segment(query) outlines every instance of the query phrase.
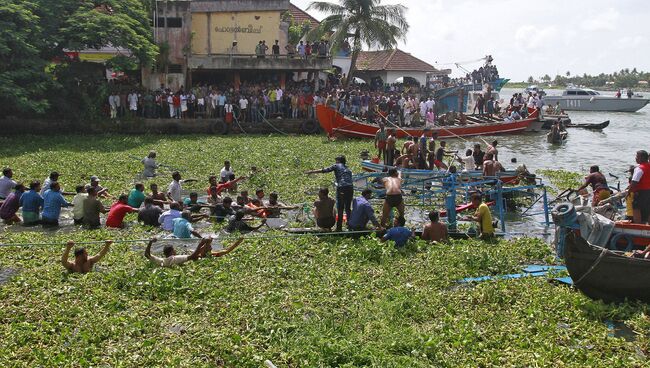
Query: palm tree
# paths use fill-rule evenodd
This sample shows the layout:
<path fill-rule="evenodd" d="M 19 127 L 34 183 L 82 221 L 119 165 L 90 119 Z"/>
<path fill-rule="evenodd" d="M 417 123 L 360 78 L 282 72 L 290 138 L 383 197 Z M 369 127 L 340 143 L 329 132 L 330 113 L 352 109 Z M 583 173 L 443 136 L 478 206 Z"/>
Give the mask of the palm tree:
<path fill-rule="evenodd" d="M 404 40 L 408 32 L 409 26 L 405 19 L 404 14 L 407 8 L 402 5 L 380 5 L 381 0 L 339 0 L 340 4 L 321 1 L 312 2 L 308 8 L 329 14 L 321 23 L 319 27 L 311 31 L 308 37 L 313 39 L 330 33 L 330 50 L 337 50 L 348 38 L 353 37 L 351 65 L 346 84 L 352 80 L 356 71 L 356 63 L 363 44 L 370 48 L 379 47 L 387 49 L 394 48 L 399 40 Z"/>

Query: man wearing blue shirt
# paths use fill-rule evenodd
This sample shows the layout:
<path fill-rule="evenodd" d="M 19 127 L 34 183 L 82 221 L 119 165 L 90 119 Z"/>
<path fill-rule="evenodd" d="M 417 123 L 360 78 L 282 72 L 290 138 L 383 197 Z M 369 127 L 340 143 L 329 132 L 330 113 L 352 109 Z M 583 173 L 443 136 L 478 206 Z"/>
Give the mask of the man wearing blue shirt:
<path fill-rule="evenodd" d="M 183 211 L 180 217 L 172 220 L 173 228 L 173 235 L 181 239 L 188 239 L 192 237 L 192 234 L 198 238 L 202 238 L 201 234 L 194 230 L 191 224 L 191 220 L 192 214 L 188 211 Z"/>
<path fill-rule="evenodd" d="M 351 214 L 347 222 L 348 228 L 352 231 L 361 231 L 366 230 L 367 223 L 371 222 L 376 228 L 381 229 L 381 225 L 376 218 L 374 211 L 369 201 L 372 197 L 372 191 L 369 189 L 365 189 L 360 197 L 355 198 L 353 201 Z"/>
<path fill-rule="evenodd" d="M 413 237 L 414 235 L 412 231 L 404 226 L 405 224 L 405 219 L 402 217 L 398 219 L 398 226 L 392 228 L 388 230 L 386 234 L 382 237 L 381 241 L 385 242 L 392 239 L 395 243 L 395 247 L 400 248 L 406 245 L 409 239 Z"/>
<path fill-rule="evenodd" d="M 335 176 L 337 190 L 336 195 L 337 208 L 338 216 L 336 226 L 336 231 L 338 232 L 342 231 L 343 214 L 344 210 L 348 220 L 348 226 L 351 215 L 351 204 L 354 193 L 351 170 L 346 165 L 346 160 L 345 156 L 340 156 L 335 159 L 336 163 L 330 167 L 317 170 L 307 171 L 306 174 L 323 173 L 334 172 Z"/>
<path fill-rule="evenodd" d="M 58 222 L 62 206 L 63 207 L 73 206 L 72 204 L 66 201 L 60 191 L 60 184 L 57 182 L 52 182 L 50 189 L 45 192 L 43 198 L 43 210 L 41 216 L 41 222 L 44 227 L 55 227 L 59 225 Z"/>
<path fill-rule="evenodd" d="M 29 186 L 30 190 L 24 193 L 21 197 L 19 203 L 22 208 L 23 218 L 23 224 L 27 226 L 32 225 L 37 225 L 40 221 L 39 213 L 44 203 L 43 199 L 39 193 L 41 188 L 41 183 L 37 180 L 31 182 Z"/>

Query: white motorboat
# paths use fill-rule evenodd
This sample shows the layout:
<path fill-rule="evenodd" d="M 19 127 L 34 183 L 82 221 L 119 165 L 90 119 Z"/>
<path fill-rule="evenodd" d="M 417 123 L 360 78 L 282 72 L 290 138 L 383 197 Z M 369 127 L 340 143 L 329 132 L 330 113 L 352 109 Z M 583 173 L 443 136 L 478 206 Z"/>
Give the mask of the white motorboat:
<path fill-rule="evenodd" d="M 650 100 L 636 95 L 631 98 L 624 97 L 606 96 L 602 95 L 598 92 L 591 89 L 569 86 L 560 96 L 546 95 L 544 98 L 545 104 L 549 106 L 555 106 L 558 101 L 562 109 L 568 111 L 602 111 L 625 112 L 636 112 L 648 104 Z"/>

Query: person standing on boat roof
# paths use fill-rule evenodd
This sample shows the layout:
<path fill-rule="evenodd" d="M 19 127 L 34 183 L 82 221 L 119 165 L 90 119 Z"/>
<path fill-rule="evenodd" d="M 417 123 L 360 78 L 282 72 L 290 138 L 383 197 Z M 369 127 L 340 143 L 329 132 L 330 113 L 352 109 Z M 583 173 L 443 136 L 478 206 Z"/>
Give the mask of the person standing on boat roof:
<path fill-rule="evenodd" d="M 337 190 L 336 195 L 338 217 L 336 225 L 336 231 L 338 232 L 342 231 L 343 214 L 344 212 L 349 220 L 351 213 L 351 204 L 353 197 L 354 191 L 352 179 L 352 172 L 346 165 L 346 157 L 342 155 L 335 158 L 336 163 L 330 167 L 317 170 L 306 171 L 306 174 L 325 173 L 334 172 L 335 176 Z"/>
<path fill-rule="evenodd" d="M 576 191 L 580 192 L 590 185 L 592 186 L 593 193 L 592 202 L 592 206 L 596 207 L 600 201 L 604 200 L 610 197 L 611 191 L 608 186 L 607 181 L 604 175 L 599 171 L 599 167 L 596 165 L 590 166 L 590 174 L 586 177 L 583 185 L 579 187 Z"/>
<path fill-rule="evenodd" d="M 383 186 L 386 190 L 385 198 L 382 210 L 381 225 L 383 227 L 388 227 L 388 221 L 392 208 L 396 208 L 398 213 L 395 223 L 404 217 L 404 203 L 401 188 L 402 179 L 400 174 L 396 168 L 391 168 L 388 172 L 388 176 L 382 179 Z"/>
<path fill-rule="evenodd" d="M 634 170 L 629 191 L 634 194 L 633 203 L 633 223 L 647 224 L 650 220 L 650 165 L 648 152 L 644 150 L 639 150 L 636 154 L 636 161 L 638 165 Z"/>

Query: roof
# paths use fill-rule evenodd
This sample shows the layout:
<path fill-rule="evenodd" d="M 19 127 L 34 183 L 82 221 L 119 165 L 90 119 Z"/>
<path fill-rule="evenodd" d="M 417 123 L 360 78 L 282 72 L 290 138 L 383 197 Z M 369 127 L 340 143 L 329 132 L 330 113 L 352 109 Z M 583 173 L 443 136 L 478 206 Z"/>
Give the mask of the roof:
<path fill-rule="evenodd" d="M 312 30 L 316 28 L 321 24 L 318 20 L 309 14 L 292 3 L 290 3 L 289 8 L 289 12 L 292 16 L 296 24 L 301 24 L 305 21 L 309 21 Z"/>
<path fill-rule="evenodd" d="M 433 66 L 415 57 L 410 54 L 399 49 L 391 49 L 393 50 L 371 51 L 361 51 L 356 64 L 359 71 L 409 71 L 432 72 L 438 71 Z"/>

